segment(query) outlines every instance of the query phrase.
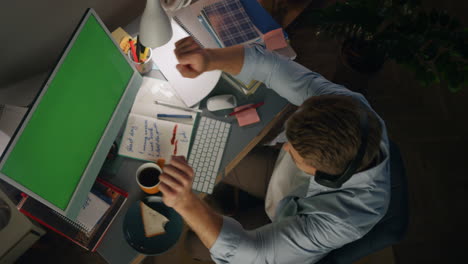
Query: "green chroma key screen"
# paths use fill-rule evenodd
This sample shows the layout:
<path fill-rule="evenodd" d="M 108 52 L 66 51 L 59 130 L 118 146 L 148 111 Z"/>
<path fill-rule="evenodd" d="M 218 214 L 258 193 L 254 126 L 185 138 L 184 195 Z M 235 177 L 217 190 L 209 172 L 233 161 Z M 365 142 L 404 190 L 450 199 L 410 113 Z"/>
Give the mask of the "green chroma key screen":
<path fill-rule="evenodd" d="M 55 74 L 49 82 L 48 88 L 39 100 L 36 108 L 24 128 L 6 161 L 1 172 L 10 178 L 59 208 L 65 210 L 108 124 L 133 74 L 133 70 L 94 16 L 90 15 L 78 31 L 78 35 Z"/>

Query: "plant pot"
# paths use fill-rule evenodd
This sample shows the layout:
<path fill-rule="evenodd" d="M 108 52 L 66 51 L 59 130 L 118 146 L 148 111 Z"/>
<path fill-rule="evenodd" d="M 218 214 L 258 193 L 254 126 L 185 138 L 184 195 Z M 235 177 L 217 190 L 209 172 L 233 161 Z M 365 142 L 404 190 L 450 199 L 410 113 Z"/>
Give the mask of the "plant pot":
<path fill-rule="evenodd" d="M 386 59 L 385 53 L 378 49 L 373 41 L 368 41 L 356 39 L 346 39 L 342 45 L 341 54 L 341 58 L 344 64 L 353 70 L 363 74 L 373 74 L 379 71 L 382 67 Z"/>

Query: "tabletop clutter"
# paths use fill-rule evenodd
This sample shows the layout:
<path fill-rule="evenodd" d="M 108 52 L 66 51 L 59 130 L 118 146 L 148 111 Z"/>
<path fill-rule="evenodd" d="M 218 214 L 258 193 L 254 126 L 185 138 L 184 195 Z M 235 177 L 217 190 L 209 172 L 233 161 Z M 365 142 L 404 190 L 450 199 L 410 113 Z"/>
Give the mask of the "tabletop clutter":
<path fill-rule="evenodd" d="M 137 37 L 132 37 L 121 28 L 117 28 L 112 34 L 122 50 L 134 64 L 141 74 L 147 73 L 148 69 L 139 68 L 153 60 L 167 79 L 167 81 L 144 77 L 142 85 L 129 115 L 119 148 L 118 155 L 146 161 L 136 172 L 136 180 L 138 185 L 148 195 L 128 210 L 124 223 L 124 231 L 127 242 L 136 250 L 144 254 L 154 254 L 158 250 L 149 248 L 156 242 L 160 243 L 167 238 L 170 224 L 176 224 L 178 220 L 164 210 L 171 209 L 166 207 L 158 195 L 159 176 L 162 172 L 164 161 L 169 161 L 172 155 L 183 155 L 187 157 L 190 151 L 192 136 L 198 124 L 198 111 L 190 107 L 197 103 L 192 95 L 197 85 L 193 82 L 180 85 L 180 74 L 173 69 L 178 62 L 168 56 L 174 48 L 171 42 L 165 47 L 151 49 L 143 46 Z M 270 50 L 277 50 L 284 49 L 288 46 L 281 28 L 264 32 L 259 31 L 249 18 L 248 14 L 243 10 L 241 2 L 237 1 L 233 4 L 228 1 L 218 1 L 202 8 L 193 6 L 201 10 L 198 19 L 204 29 L 208 31 L 220 48 L 253 42 L 264 42 Z M 238 106 L 236 98 L 232 95 L 219 95 L 208 99 L 207 106 L 208 111 L 214 112 L 221 111 L 231 111 L 224 118 L 235 117 L 239 126 L 245 126 L 257 123 L 261 120 L 256 109 L 262 106 L 264 102 L 255 102 Z M 258 80 L 245 84 L 225 72 L 219 75 L 247 96 L 253 94 L 261 84 Z M 196 38 L 181 22 L 180 18 L 175 16 L 172 25 L 174 36 L 181 38 L 191 35 Z M 220 18 L 239 16 L 243 17 L 243 23 L 241 27 L 236 24 L 229 24 L 231 28 L 227 31 L 219 24 Z M 232 39 L 229 32 L 234 30 L 241 33 L 238 38 Z M 171 73 L 163 72 L 170 66 Z M 165 62 L 159 66 L 158 60 Z M 211 91 L 203 91 L 205 96 Z M 174 210 L 171 214 L 178 215 Z M 174 81 L 174 75 L 179 79 Z M 175 219 L 176 223 L 170 223 Z"/>
<path fill-rule="evenodd" d="M 83 159 L 83 166 L 88 166 L 84 173 L 79 167 L 72 173 L 81 178 L 79 184 L 66 182 L 61 184 L 71 190 L 59 191 L 55 186 L 35 184 L 44 189 L 44 194 L 39 195 L 31 189 L 25 191 L 17 207 L 24 214 L 88 250 L 96 251 L 101 243 L 100 252 L 104 257 L 115 261 L 114 251 L 122 251 L 128 259 L 136 252 L 147 255 L 161 254 L 176 244 L 183 230 L 183 220 L 177 212 L 163 203 L 159 187 L 159 177 L 165 164 L 174 155 L 186 156 L 195 173 L 192 190 L 211 194 L 220 171 L 228 167 L 225 163 L 233 161 L 233 143 L 240 145 L 238 140 L 229 139 L 232 126 L 239 132 L 239 128 L 233 123 L 236 117 L 239 126 L 251 125 L 261 121 L 256 109 L 264 103 L 248 98 L 239 105 L 234 95 L 224 95 L 225 101 L 217 101 L 217 108 L 198 109 L 201 101 L 209 95 L 222 78 L 245 95 L 251 95 L 261 86 L 261 82 L 255 81 L 245 84 L 230 75 L 225 75 L 220 70 L 207 72 L 193 79 L 183 78 L 176 68 L 178 62 L 173 51 L 175 42 L 191 35 L 202 46 L 207 37 L 202 34 L 216 34 L 218 46 L 204 45 L 210 48 L 225 47 L 233 43 L 225 40 L 226 32 L 220 32 L 215 21 L 230 14 L 219 14 L 227 3 L 235 2 L 230 12 L 242 11 L 238 0 L 200 0 L 176 12 L 172 20 L 173 37 L 168 44 L 155 48 L 149 48 L 142 45 L 138 36 L 132 36 L 119 27 L 111 36 L 93 9 L 87 9 L 85 16 L 62 56 L 47 84 L 47 95 L 55 91 L 57 97 L 66 102 L 67 111 L 57 111 L 57 105 L 47 105 L 47 101 L 40 98 L 36 101 L 49 107 L 39 107 L 30 113 L 41 114 L 37 109 L 43 109 L 41 122 L 24 122 L 25 130 L 21 130 L 21 138 L 36 127 L 32 126 L 51 128 L 46 121 L 61 119 L 49 117 L 57 113 L 74 114 L 85 121 L 68 123 L 79 124 L 79 128 L 70 129 L 61 122 L 56 122 L 60 131 L 79 131 L 89 129 L 100 141 L 86 141 L 90 153 L 72 153 L 80 158 L 89 155 L 92 159 Z M 238 28 L 246 39 L 235 39 L 242 44 L 263 40 L 271 49 L 285 49 L 285 41 L 271 46 L 271 40 L 284 40 L 283 32 L 278 30 L 268 35 L 256 29 L 246 18 L 249 28 Z M 40 141 L 34 132 L 29 133 L 32 141 L 10 147 L 19 153 L 33 153 L 30 142 L 45 142 L 42 137 Z M 70 161 L 70 165 L 54 161 L 53 168 L 59 179 L 70 179 L 57 171 L 58 164 L 66 169 L 79 162 L 70 155 L 66 155 Z M 58 150 L 62 146 L 78 150 L 85 149 L 81 141 L 79 146 L 71 147 L 54 137 L 49 137 Z M 16 176 L 16 163 L 8 167 L 0 167 L 2 175 Z M 69 101 L 81 102 L 90 98 L 94 99 L 93 105 L 70 107 Z M 125 157 L 143 161 L 137 171 L 127 163 Z M 242 136 L 251 137 L 260 126 L 242 130 Z M 128 186 L 127 176 L 134 177 L 137 185 Z M 64 61 L 80 67 L 78 71 L 73 67 L 64 67 Z M 43 147 L 38 143 L 37 150 L 50 150 L 50 145 Z M 0 133 L 0 151 L 4 145 L 4 135 Z M 25 155 L 19 155 L 18 163 L 20 168 Z M 142 75 L 147 73 L 151 76 L 163 76 L 163 80 Z M 98 51 L 104 56 L 93 56 L 91 51 Z M 63 100 L 63 90 L 72 100 Z M 69 201 L 58 196 L 71 194 Z M 68 133 L 64 133 L 63 142 L 68 142 Z M 139 186 L 144 193 L 137 193 L 135 186 Z M 120 243 L 122 236 L 129 245 Z M 100 63 L 88 63 L 94 58 Z M 224 3 L 210 6 L 214 1 Z M 124 190 L 114 184 L 127 186 Z M 14 155 L 10 155 L 12 162 L 16 162 Z M 116 225 L 122 217 L 123 225 Z M 192 26 L 198 27 L 202 31 L 193 30 Z M 77 95 L 82 96 L 82 100 L 77 100 Z M 107 178 L 114 175 L 119 179 Z M 150 72 L 157 68 L 160 72 Z M 106 114 L 113 118 L 103 118 Z"/>
<path fill-rule="evenodd" d="M 128 54 L 130 52 L 133 61 L 139 63 L 143 63 L 147 61 L 149 57 L 150 48 L 143 46 L 139 40 L 138 36 L 133 38 L 126 32 L 120 27 L 115 30 L 112 34 L 114 38 L 115 38 L 124 54 Z"/>

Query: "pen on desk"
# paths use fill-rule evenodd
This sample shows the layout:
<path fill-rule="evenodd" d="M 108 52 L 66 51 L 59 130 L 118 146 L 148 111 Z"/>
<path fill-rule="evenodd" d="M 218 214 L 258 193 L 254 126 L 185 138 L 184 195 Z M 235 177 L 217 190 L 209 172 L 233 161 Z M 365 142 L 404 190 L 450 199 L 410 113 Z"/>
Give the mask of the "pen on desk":
<path fill-rule="evenodd" d="M 192 115 L 187 115 L 171 114 L 157 114 L 157 118 L 179 118 L 192 119 Z"/>
<path fill-rule="evenodd" d="M 129 40 L 130 45 L 131 49 L 131 51 L 134 62 L 139 62 L 138 59 L 136 52 L 135 46 L 132 40 Z"/>
<path fill-rule="evenodd" d="M 187 107 L 183 107 L 174 105 L 160 101 L 154 101 L 154 103 L 165 106 L 170 107 L 177 109 L 188 111 L 197 112 L 201 113 L 203 111 L 201 110 Z"/>
<path fill-rule="evenodd" d="M 250 109 L 257 108 L 265 104 L 263 103 L 265 102 L 259 102 L 261 103 L 254 104 L 237 111 L 235 111 L 227 115 L 228 116 L 232 116 L 243 112 Z"/>

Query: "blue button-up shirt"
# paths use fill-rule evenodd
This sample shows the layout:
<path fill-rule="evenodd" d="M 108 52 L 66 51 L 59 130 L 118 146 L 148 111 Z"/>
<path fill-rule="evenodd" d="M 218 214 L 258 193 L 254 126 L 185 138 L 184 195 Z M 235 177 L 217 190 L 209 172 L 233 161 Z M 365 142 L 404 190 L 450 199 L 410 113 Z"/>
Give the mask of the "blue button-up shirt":
<path fill-rule="evenodd" d="M 340 189 L 332 189 L 319 185 L 312 176 L 308 183 L 300 187 L 301 191 L 293 191 L 279 202 L 273 222 L 258 229 L 247 231 L 235 220 L 229 217 L 224 217 L 221 231 L 210 252 L 215 263 L 237 263 L 242 264 L 257 263 L 315 263 L 330 251 L 362 237 L 384 216 L 389 203 L 390 195 L 389 146 L 384 122 L 380 119 L 383 127 L 383 133 L 380 145 L 382 158 L 376 166 L 353 175 Z M 350 96 L 359 100 L 370 108 L 368 101 L 361 95 L 329 81 L 322 76 L 282 56 L 266 50 L 260 45 L 254 44 L 245 47 L 245 56 L 242 71 L 237 77 L 246 83 L 253 79 L 260 81 L 293 104 L 300 105 L 309 97 L 330 94 Z"/>

